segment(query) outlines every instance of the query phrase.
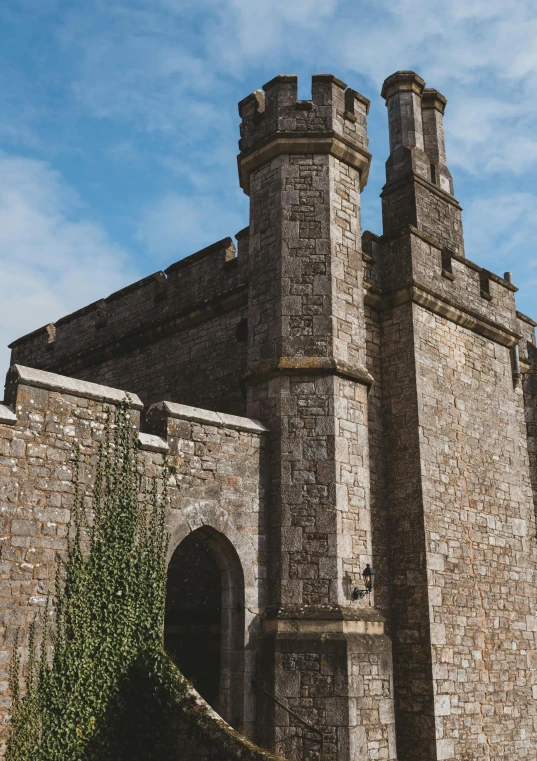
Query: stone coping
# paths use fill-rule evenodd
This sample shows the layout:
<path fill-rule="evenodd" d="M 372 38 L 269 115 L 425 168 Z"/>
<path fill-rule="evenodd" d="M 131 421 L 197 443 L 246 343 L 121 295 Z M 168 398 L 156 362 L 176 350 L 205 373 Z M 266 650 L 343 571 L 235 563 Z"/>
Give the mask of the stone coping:
<path fill-rule="evenodd" d="M 250 191 L 250 176 L 253 171 L 274 158 L 283 154 L 329 154 L 358 170 L 360 174 L 360 187 L 362 191 L 367 184 L 372 155 L 358 144 L 352 143 L 343 136 L 333 131 L 322 132 L 305 134 L 277 132 L 270 135 L 264 140 L 252 151 L 239 154 L 238 161 L 240 185 L 247 196 Z"/>
<path fill-rule="evenodd" d="M 135 394 L 109 387 L 57 374 L 19 365 L 13 365 L 8 372 L 8 385 L 15 384 L 25 385 L 103 402 L 117 404 L 128 399 L 132 408 L 136 410 L 143 410 L 143 405 L 139 397 Z"/>
<path fill-rule="evenodd" d="M 17 421 L 17 417 L 12 411 L 9 407 L 3 404 L 0 404 L 0 424 L 11 425 L 16 425 Z"/>
<path fill-rule="evenodd" d="M 196 422 L 202 424 L 228 428 L 236 430 L 260 434 L 268 432 L 268 429 L 259 422 L 248 418 L 233 415 L 211 411 L 182 404 L 164 401 L 151 405 L 148 411 L 148 416 L 150 416 L 152 410 L 158 411 L 168 417 L 185 420 L 191 422 Z"/>
<path fill-rule="evenodd" d="M 362 605 L 357 603 L 345 607 L 334 605 L 299 605 L 301 606 L 289 605 L 283 606 L 279 608 L 267 608 L 265 615 L 265 620 L 314 620 L 365 621 L 382 622 L 385 620 L 376 608 L 367 604 Z"/>
<path fill-rule="evenodd" d="M 140 432 L 138 436 L 138 445 L 141 450 L 154 452 L 167 453 L 169 450 L 169 446 L 166 440 L 156 435 Z"/>
<path fill-rule="evenodd" d="M 516 313 L 517 318 L 533 327 L 537 327 L 537 321 L 534 320 L 528 316 L 517 310 Z"/>

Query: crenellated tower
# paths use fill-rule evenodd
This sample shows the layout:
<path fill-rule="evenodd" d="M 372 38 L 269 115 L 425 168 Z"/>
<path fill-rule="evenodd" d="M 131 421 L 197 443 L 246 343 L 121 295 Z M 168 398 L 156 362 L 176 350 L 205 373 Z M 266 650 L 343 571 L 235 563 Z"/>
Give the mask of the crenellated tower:
<path fill-rule="evenodd" d="M 278 76 L 238 105 L 242 119 L 239 162 L 241 185 L 250 198 L 247 414 L 265 422 L 272 432 L 272 456 L 269 540 L 269 606 L 265 612 L 264 689 L 295 712 L 306 714 L 323 735 L 323 751 L 344 760 L 367 757 L 369 743 L 378 742 L 384 758 L 395 759 L 390 644 L 383 632 L 383 619 L 367 601 L 351 601 L 352 588 L 361 584 L 361 572 L 371 560 L 371 525 L 369 496 L 368 393 L 373 379 L 367 371 L 360 219 L 360 193 L 366 183 L 370 160 L 366 133 L 367 99 L 331 75 L 313 75 L 311 100 L 298 101 L 296 76 Z M 264 695 L 265 743 L 288 755 L 307 755 L 307 730 Z"/>

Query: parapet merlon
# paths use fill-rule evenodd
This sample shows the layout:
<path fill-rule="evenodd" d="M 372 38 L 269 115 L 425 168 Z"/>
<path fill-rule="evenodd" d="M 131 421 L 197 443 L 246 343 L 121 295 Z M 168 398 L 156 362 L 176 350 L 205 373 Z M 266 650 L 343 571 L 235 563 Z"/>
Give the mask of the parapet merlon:
<path fill-rule="evenodd" d="M 371 157 L 367 150 L 368 146 L 366 118 L 369 111 L 370 101 L 335 76 L 328 74 L 317 74 L 312 77 L 312 100 L 298 100 L 298 81 L 296 75 L 279 75 L 239 102 L 239 113 L 241 117 L 239 148 L 239 173 L 241 185 L 245 193 L 249 194 L 249 179 L 251 172 L 274 157 L 283 153 L 310 154 L 330 154 L 360 170 L 362 190 L 366 183 Z"/>
<path fill-rule="evenodd" d="M 17 399 L 20 388 L 38 389 L 59 394 L 67 397 L 69 401 L 86 399 L 107 405 L 116 406 L 126 401 L 134 412 L 140 412 L 145 408 L 138 395 L 127 391 L 15 364 L 8 371 L 5 402 L 0 404 L 0 425 L 16 426 L 19 421 Z M 248 418 L 194 407 L 187 405 L 163 401 L 150 406 L 147 411 L 148 424 L 158 430 L 162 420 L 177 419 L 209 426 L 260 435 L 268 432 L 267 428 L 258 421 Z M 166 438 L 153 433 L 139 432 L 139 448 L 149 451 L 166 452 L 169 448 Z"/>

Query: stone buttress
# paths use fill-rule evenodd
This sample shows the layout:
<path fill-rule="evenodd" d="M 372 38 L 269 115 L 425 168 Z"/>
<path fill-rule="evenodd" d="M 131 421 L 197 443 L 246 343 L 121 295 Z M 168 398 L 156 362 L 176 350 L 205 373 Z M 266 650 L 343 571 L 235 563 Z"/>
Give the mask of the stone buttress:
<path fill-rule="evenodd" d="M 240 183 L 250 198 L 247 412 L 269 427 L 272 435 L 271 498 L 268 512 L 269 560 L 269 605 L 265 614 L 265 643 L 260 696 L 260 741 L 291 757 L 307 757 L 310 750 L 332 754 L 339 759 L 395 758 L 392 694 L 391 646 L 372 600 L 351 601 L 352 587 L 362 585 L 361 572 L 371 559 L 368 435 L 368 392 L 373 379 L 366 369 L 366 358 L 360 218 L 360 193 L 366 183 L 370 159 L 365 128 L 369 101 L 332 75 L 314 75 L 311 100 L 298 101 L 296 76 L 279 76 L 238 104 L 242 120 L 239 162 Z M 300 722 L 299 715 L 322 733 L 322 739 Z"/>

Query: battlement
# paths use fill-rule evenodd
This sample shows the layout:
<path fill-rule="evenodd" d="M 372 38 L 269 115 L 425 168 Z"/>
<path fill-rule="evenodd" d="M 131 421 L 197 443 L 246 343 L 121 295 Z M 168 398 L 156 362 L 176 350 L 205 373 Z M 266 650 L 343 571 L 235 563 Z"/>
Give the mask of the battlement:
<path fill-rule="evenodd" d="M 436 240 L 425 235 L 415 228 L 410 227 L 396 236 L 377 236 L 367 230 L 363 235 L 363 255 L 365 263 L 365 286 L 367 290 L 366 302 L 374 308 L 383 310 L 407 300 L 413 300 L 455 322 L 508 347 L 516 346 L 522 336 L 520 313 L 517 312 L 514 296 L 518 289 L 507 279 L 491 272 L 459 254 L 439 245 Z"/>
<path fill-rule="evenodd" d="M 241 186 L 248 195 L 249 189 L 249 173 L 279 153 L 330 153 L 360 169 L 362 189 L 366 185 L 371 156 L 367 151 L 368 143 L 366 122 L 370 101 L 336 77 L 328 74 L 320 74 L 312 76 L 312 100 L 297 100 L 297 75 L 279 75 L 238 103 L 241 119 L 239 149 L 239 173 Z"/>
<path fill-rule="evenodd" d="M 143 335 L 156 333 L 161 337 L 182 327 L 190 321 L 199 322 L 209 317 L 213 312 L 233 308 L 246 288 L 246 273 L 248 238 L 242 230 L 237 236 L 239 253 L 230 237 L 221 240 L 173 264 L 165 270 L 153 274 L 12 342 L 12 361 L 37 367 L 60 369 L 64 363 L 98 348 L 102 350 L 109 346 L 111 351 L 117 351 L 121 343 L 131 344 L 143 340 Z"/>

